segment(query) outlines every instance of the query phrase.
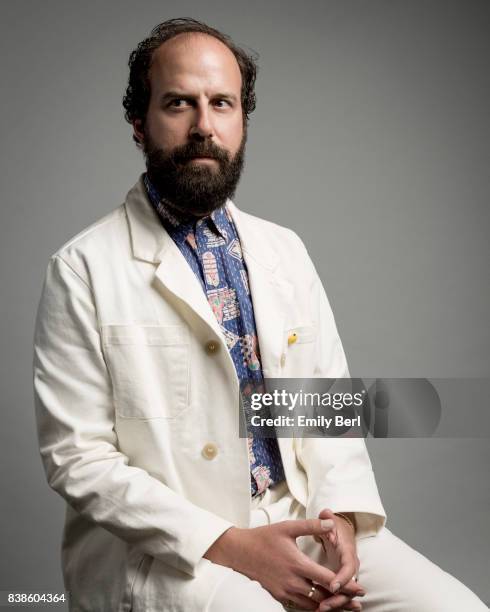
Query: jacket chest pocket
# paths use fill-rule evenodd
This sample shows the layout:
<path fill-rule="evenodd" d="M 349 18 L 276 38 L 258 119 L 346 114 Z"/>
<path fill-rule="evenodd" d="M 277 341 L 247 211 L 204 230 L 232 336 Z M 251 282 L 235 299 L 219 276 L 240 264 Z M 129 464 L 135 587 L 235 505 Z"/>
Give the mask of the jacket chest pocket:
<path fill-rule="evenodd" d="M 306 344 L 310 344 L 316 340 L 317 336 L 317 331 L 315 325 L 302 325 L 290 328 L 285 331 L 287 342 L 289 346 L 296 345 Z"/>
<path fill-rule="evenodd" d="M 112 383 L 116 414 L 122 418 L 146 419 L 155 418 L 178 418 L 189 406 L 189 337 L 187 328 L 179 325 L 105 325 L 101 328 L 103 348 Z"/>
<path fill-rule="evenodd" d="M 290 378 L 313 377 L 314 368 L 316 360 L 317 340 L 318 335 L 317 328 L 313 325 L 300 325 L 298 326 L 286 329 L 284 333 L 283 344 L 285 348 L 284 359 L 285 372 Z"/>

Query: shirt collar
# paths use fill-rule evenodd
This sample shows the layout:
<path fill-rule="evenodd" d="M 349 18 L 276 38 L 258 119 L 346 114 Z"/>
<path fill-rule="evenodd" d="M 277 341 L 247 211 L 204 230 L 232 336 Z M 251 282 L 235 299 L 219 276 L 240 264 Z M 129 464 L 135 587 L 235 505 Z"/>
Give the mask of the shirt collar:
<path fill-rule="evenodd" d="M 225 227 L 230 223 L 230 216 L 226 208 L 226 204 L 214 211 L 208 216 L 200 218 L 176 210 L 170 207 L 168 201 L 160 196 L 156 188 L 145 173 L 143 178 L 150 202 L 160 218 L 163 224 L 174 240 L 183 243 L 190 231 L 195 232 L 196 224 L 201 220 L 212 230 L 216 232 L 227 241 L 228 234 Z"/>

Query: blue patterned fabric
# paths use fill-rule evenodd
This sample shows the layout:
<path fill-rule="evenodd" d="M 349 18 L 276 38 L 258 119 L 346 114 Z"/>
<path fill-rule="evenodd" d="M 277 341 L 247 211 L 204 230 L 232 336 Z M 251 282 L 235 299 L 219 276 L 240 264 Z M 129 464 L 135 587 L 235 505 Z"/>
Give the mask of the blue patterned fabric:
<path fill-rule="evenodd" d="M 178 247 L 200 282 L 223 333 L 240 382 L 243 397 L 251 387 L 257 388 L 263 380 L 260 358 L 260 353 L 246 266 L 243 258 L 239 239 L 229 211 L 223 206 L 206 217 L 198 220 L 193 216 L 178 215 L 167 207 L 145 173 L 144 180 L 150 201 L 165 228 Z M 276 438 L 260 439 L 249 434 L 248 441 L 252 496 L 262 493 L 269 486 L 285 479 L 284 470 Z"/>

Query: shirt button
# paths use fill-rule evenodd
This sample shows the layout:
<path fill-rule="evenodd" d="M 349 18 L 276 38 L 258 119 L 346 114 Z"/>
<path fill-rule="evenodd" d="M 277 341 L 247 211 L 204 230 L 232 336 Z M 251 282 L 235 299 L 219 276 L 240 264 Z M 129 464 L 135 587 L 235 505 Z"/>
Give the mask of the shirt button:
<path fill-rule="evenodd" d="M 282 367 L 284 367 L 286 362 L 286 356 L 284 352 L 281 356 L 280 361 L 281 368 Z"/>
<path fill-rule="evenodd" d="M 202 450 L 202 454 L 205 459 L 209 460 L 213 460 L 216 456 L 218 453 L 218 449 L 216 445 L 216 444 L 210 442 L 205 445 Z"/>
<path fill-rule="evenodd" d="M 207 342 L 205 347 L 206 351 L 208 354 L 212 354 L 216 353 L 219 349 L 219 344 L 216 340 L 211 340 Z"/>

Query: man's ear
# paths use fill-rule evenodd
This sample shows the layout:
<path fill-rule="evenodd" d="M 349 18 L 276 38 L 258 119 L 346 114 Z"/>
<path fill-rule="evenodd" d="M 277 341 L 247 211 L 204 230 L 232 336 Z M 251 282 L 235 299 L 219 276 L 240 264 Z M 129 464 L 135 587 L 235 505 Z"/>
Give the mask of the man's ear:
<path fill-rule="evenodd" d="M 144 139 L 143 122 L 141 119 L 136 119 L 132 122 L 133 128 L 133 132 L 134 138 L 139 144 L 142 147 L 144 143 Z"/>

